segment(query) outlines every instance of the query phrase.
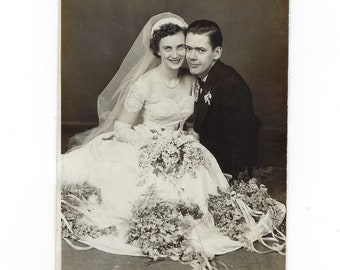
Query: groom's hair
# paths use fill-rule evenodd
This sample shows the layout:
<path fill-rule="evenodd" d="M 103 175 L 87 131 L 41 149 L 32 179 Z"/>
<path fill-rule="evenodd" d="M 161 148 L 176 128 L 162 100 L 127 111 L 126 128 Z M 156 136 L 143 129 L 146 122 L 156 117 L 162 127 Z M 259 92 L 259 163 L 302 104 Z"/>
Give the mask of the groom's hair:
<path fill-rule="evenodd" d="M 196 20 L 189 25 L 187 29 L 186 34 L 189 33 L 203 35 L 203 34 L 207 35 L 210 39 L 211 44 L 213 49 L 214 49 L 219 46 L 223 47 L 222 46 L 223 40 L 222 33 L 219 27 L 215 22 L 208 20 Z"/>

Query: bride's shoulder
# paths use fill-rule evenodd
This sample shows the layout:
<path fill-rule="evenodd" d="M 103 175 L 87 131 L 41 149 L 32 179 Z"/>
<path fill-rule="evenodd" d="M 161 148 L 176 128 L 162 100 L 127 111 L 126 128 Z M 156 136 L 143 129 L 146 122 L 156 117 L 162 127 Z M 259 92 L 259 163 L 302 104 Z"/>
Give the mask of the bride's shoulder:
<path fill-rule="evenodd" d="M 145 90 L 150 88 L 150 72 L 153 70 L 150 70 L 142 75 L 134 82 L 133 87 L 133 88 L 144 89 L 144 92 Z"/>
<path fill-rule="evenodd" d="M 139 77 L 136 83 L 137 83 L 141 86 L 143 86 L 147 88 L 150 88 L 150 86 L 154 80 L 157 76 L 155 69 L 151 69 Z"/>

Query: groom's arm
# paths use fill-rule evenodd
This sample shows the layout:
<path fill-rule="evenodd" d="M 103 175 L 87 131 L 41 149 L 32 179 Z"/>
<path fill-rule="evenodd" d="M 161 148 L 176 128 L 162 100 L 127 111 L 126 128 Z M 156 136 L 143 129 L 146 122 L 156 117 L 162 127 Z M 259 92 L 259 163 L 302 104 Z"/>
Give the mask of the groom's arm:
<path fill-rule="evenodd" d="M 257 157 L 257 140 L 260 122 L 254 113 L 252 97 L 251 91 L 245 81 L 237 74 L 235 74 L 225 83 L 221 100 L 223 103 L 223 127 L 227 134 L 226 139 L 229 145 L 232 158 L 232 167 L 235 173 L 255 165 Z"/>

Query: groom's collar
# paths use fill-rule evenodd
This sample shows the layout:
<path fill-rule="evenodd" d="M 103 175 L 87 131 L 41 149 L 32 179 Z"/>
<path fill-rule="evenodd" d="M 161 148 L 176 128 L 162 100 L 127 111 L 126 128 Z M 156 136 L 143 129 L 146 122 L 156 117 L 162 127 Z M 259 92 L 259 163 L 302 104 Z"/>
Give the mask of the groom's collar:
<path fill-rule="evenodd" d="M 223 66 L 224 64 L 219 60 L 217 60 L 215 64 L 212 67 L 208 73 L 205 77 L 204 79 L 205 79 L 206 84 L 211 85 L 212 85 L 217 82 L 217 78 L 219 73 L 220 73 L 219 71 Z"/>
<path fill-rule="evenodd" d="M 200 80 L 205 83 L 207 79 L 208 75 L 208 74 L 202 79 Z"/>
<path fill-rule="evenodd" d="M 214 68 L 220 64 L 221 64 L 221 61 L 219 60 L 217 60 L 215 64 L 214 62 L 214 64 L 209 71 L 205 76 L 205 77 L 201 79 L 202 78 L 199 78 L 200 82 L 206 83 L 204 82 L 206 82 L 209 75 L 209 74 L 213 72 Z"/>

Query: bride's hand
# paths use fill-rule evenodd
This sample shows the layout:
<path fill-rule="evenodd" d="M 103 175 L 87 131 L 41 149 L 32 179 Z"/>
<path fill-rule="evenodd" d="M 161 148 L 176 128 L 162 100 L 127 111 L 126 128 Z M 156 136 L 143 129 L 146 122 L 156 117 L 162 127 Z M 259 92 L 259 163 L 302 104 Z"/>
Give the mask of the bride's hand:
<path fill-rule="evenodd" d="M 132 125 L 127 123 L 121 122 L 116 120 L 114 125 L 114 129 L 113 134 L 115 138 L 116 139 L 121 142 L 128 143 L 137 147 L 140 147 L 146 143 L 146 138 L 139 133 L 132 129 Z"/>

